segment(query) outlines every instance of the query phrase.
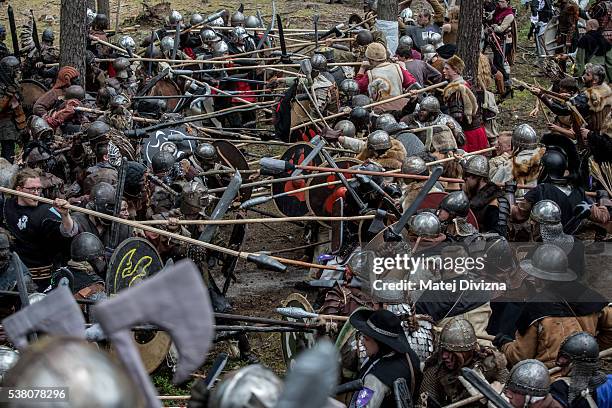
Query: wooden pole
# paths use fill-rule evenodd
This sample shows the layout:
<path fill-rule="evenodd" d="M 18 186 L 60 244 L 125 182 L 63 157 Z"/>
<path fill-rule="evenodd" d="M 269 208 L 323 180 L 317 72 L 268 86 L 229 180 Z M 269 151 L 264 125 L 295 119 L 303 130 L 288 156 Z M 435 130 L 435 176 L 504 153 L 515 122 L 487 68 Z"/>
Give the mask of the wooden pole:
<path fill-rule="evenodd" d="M 80 212 L 89 215 L 110 221 L 140 229 L 183 242 L 230 255 L 239 258 L 246 259 L 251 255 L 257 255 L 257 253 L 253 253 L 238 251 L 201 241 L 188 237 L 142 224 L 138 222 L 124 219 L 110 215 L 105 214 L 85 208 L 83 208 L 68 204 L 66 208 L 72 211 Z M 308 268 L 343 270 L 343 268 L 335 266 L 329 266 L 305 262 L 279 257 L 271 256 L 271 258 L 287 265 L 301 266 Z M 51 205 L 55 202 L 50 199 L 3 187 L 0 187 L 0 192 L 11 195 L 34 200 Z"/>
<path fill-rule="evenodd" d="M 270 223 L 274 223 L 296 221 L 322 221 L 326 222 L 333 221 L 357 221 L 374 219 L 375 215 L 364 215 L 360 216 L 335 217 L 313 216 L 284 217 L 280 218 L 265 218 L 243 219 L 219 220 L 180 220 L 175 224 L 182 225 L 226 225 L 247 224 Z M 147 225 L 166 225 L 170 224 L 170 220 L 147 220 L 145 221 L 139 221 L 140 224 Z"/>
<path fill-rule="evenodd" d="M 462 157 L 465 157 L 475 155 L 492 151 L 496 149 L 495 147 L 491 147 L 483 149 L 467 153 Z M 442 163 L 455 160 L 458 158 L 452 157 L 442 159 L 426 163 L 427 166 L 431 166 Z"/>
<path fill-rule="evenodd" d="M 106 112 L 102 110 L 77 106 L 74 110 L 89 113 L 103 114 Z M 159 123 L 159 121 L 154 119 L 138 117 L 139 116 L 131 116 L 134 121 L 145 123 L 150 123 L 154 124 Z"/>

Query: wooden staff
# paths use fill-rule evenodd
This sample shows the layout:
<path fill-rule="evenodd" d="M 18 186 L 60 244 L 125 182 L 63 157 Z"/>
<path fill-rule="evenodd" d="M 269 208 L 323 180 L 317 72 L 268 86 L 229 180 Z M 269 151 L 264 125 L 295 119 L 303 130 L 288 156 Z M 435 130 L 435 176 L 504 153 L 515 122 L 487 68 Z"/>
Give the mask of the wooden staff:
<path fill-rule="evenodd" d="M 326 222 L 331 221 L 358 221 L 374 219 L 375 215 L 352 216 L 341 217 L 337 216 L 323 217 L 325 216 L 303 216 L 293 217 L 271 218 L 238 219 L 224 220 L 179 220 L 175 223 L 178 225 L 225 225 L 248 224 L 271 223 L 276 223 L 294 221 L 322 221 Z M 170 224 L 170 220 L 147 220 L 145 221 L 139 221 L 140 224 L 147 225 L 166 225 Z"/>
<path fill-rule="evenodd" d="M 426 163 L 427 166 L 431 166 L 442 163 L 455 160 L 459 158 L 456 157 L 450 157 L 442 159 Z M 463 157 L 484 153 L 495 150 L 497 148 L 493 147 L 488 147 L 490 148 L 487 148 L 471 152 L 465 154 Z"/>
<path fill-rule="evenodd" d="M 124 49 L 120 47 L 103 40 L 100 39 L 92 35 L 89 35 L 90 40 L 97 42 L 104 45 L 121 52 L 127 54 L 125 55 L 129 55 L 129 53 Z M 116 59 L 112 59 L 113 61 Z"/>
<path fill-rule="evenodd" d="M 273 51 L 279 50 L 281 49 L 280 45 L 275 47 L 273 47 L 259 50 L 251 51 L 246 52 L 237 54 L 233 54 L 232 57 L 238 57 L 255 54 L 257 53 Z M 347 42 L 354 41 L 354 38 L 338 38 L 334 39 L 328 40 L 328 42 Z M 286 48 L 298 48 L 303 47 L 307 44 L 291 44 L 286 46 Z M 215 57 L 205 61 L 207 61 L 224 59 L 226 57 L 220 56 L 222 57 Z M 308 45 L 315 45 L 317 44 L 313 41 Z"/>
<path fill-rule="evenodd" d="M 300 64 L 267 64 L 265 65 L 260 65 L 236 66 L 220 68 L 216 68 L 201 70 L 199 71 L 210 72 L 219 72 L 231 70 L 246 70 L 259 69 L 282 68 L 300 68 Z M 363 64 L 360 62 L 346 62 L 342 63 L 330 63 L 326 64 L 330 67 L 341 66 L 360 66 Z M 292 76 L 296 73 L 291 72 Z"/>
<path fill-rule="evenodd" d="M 371 103 L 363 106 L 363 108 L 369 108 L 374 107 L 390 102 L 411 96 L 412 96 L 445 86 L 449 83 L 445 81 L 440 83 L 436 84 L 417 90 L 412 90 L 408 92 L 385 100 Z M 350 109 L 345 112 L 341 112 L 336 114 L 330 115 L 324 118 L 326 120 L 332 119 L 344 116 L 350 114 Z M 310 125 L 310 123 L 304 123 L 290 128 L 290 131 L 292 131 L 306 127 Z M 315 122 L 321 121 L 321 119 L 316 119 Z"/>
<path fill-rule="evenodd" d="M 106 112 L 98 109 L 89 108 L 78 106 L 74 107 L 75 111 L 79 111 L 89 113 L 103 114 Z M 154 119 L 138 117 L 139 116 L 131 116 L 134 121 L 145 123 L 157 123 L 160 121 Z"/>
<path fill-rule="evenodd" d="M 201 241 L 188 237 L 142 224 L 138 222 L 124 219 L 110 215 L 105 214 L 85 208 L 78 207 L 67 203 L 66 208 L 72 211 L 79 212 L 99 218 L 140 229 L 173 239 L 240 258 L 247 260 L 251 256 L 257 256 L 257 253 L 253 253 L 238 251 Z M 329 266 L 305 262 L 279 257 L 271 256 L 270 258 L 287 265 L 299 266 L 309 268 L 343 270 L 343 268 L 335 266 Z M 0 187 L 0 192 L 7 194 L 29 199 L 48 204 L 53 205 L 54 201 L 50 199 L 3 187 Z"/>

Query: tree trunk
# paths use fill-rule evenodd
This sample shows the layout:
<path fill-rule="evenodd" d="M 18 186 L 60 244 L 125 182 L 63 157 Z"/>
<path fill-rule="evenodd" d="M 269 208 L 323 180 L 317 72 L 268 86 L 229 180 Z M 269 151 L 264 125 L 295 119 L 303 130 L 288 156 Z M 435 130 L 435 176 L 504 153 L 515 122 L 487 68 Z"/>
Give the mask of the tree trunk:
<path fill-rule="evenodd" d="M 110 12 L 110 1 L 108 0 L 97 0 L 97 13 L 104 14 L 108 17 L 108 21 L 110 22 L 110 17 L 111 19 Z"/>
<path fill-rule="evenodd" d="M 97 8 L 96 4 L 96 0 L 87 0 L 87 8 L 92 10 L 92 11 L 96 12 Z"/>
<path fill-rule="evenodd" d="M 84 81 L 86 70 L 85 58 L 88 33 L 86 23 L 86 10 L 87 0 L 61 0 L 61 6 L 60 23 L 61 27 L 60 48 L 60 67 L 69 65 L 78 70 L 80 74 L 81 81 L 84 85 Z"/>
<path fill-rule="evenodd" d="M 397 21 L 398 17 L 398 0 L 378 0 L 377 14 L 377 18 L 381 20 L 392 21 Z"/>
<path fill-rule="evenodd" d="M 478 66 L 480 50 L 480 44 L 483 14 L 483 0 L 461 0 L 457 40 L 457 53 L 463 60 L 465 64 L 465 69 L 463 75 L 465 79 L 470 79 L 475 86 L 478 73 Z"/>

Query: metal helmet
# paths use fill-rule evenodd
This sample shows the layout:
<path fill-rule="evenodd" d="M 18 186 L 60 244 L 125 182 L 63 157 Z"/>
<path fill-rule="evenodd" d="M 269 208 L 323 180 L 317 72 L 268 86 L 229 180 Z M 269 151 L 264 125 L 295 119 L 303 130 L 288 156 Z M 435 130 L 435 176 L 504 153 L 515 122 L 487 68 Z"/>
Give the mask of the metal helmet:
<path fill-rule="evenodd" d="M 410 225 L 410 231 L 416 235 L 422 237 L 433 238 L 439 236 L 441 229 L 441 225 L 440 221 L 436 215 L 430 212 L 425 211 L 415 215 L 411 220 Z"/>
<path fill-rule="evenodd" d="M 96 14 L 93 10 L 88 8 L 86 13 L 86 17 L 87 25 L 90 26 L 94 22 L 96 15 Z"/>
<path fill-rule="evenodd" d="M 356 36 L 356 41 L 359 46 L 366 46 L 373 42 L 374 41 L 372 33 L 368 30 L 364 29 L 359 31 Z"/>
<path fill-rule="evenodd" d="M 105 247 L 97 235 L 87 232 L 83 232 L 74 237 L 71 243 L 70 252 L 71 260 L 78 262 L 89 261 L 104 256 L 105 252 Z"/>
<path fill-rule="evenodd" d="M 512 135 L 512 148 L 519 150 L 529 149 L 533 149 L 537 147 L 538 141 L 538 137 L 536 131 L 528 124 L 521 124 L 514 128 Z"/>
<path fill-rule="evenodd" d="M 380 150 L 386 150 L 391 148 L 391 140 L 390 135 L 386 132 L 382 130 L 377 130 L 369 134 L 367 141 L 367 149 L 376 151 Z"/>
<path fill-rule="evenodd" d="M 171 52 L 174 48 L 174 40 L 175 39 L 170 36 L 166 36 L 161 40 L 160 44 L 161 50 L 164 52 Z"/>
<path fill-rule="evenodd" d="M 172 10 L 169 16 L 169 21 L 170 25 L 175 25 L 180 24 L 181 21 L 182 23 L 183 17 L 180 12 L 179 12 L 176 10 Z"/>
<path fill-rule="evenodd" d="M 430 32 L 429 39 L 429 43 L 433 45 L 436 50 L 442 46 L 444 45 L 441 34 L 436 32 Z"/>
<path fill-rule="evenodd" d="M 400 13 L 400 17 L 404 23 L 404 24 L 409 25 L 416 23 L 413 17 L 413 11 L 409 8 L 404 8 Z"/>
<path fill-rule="evenodd" d="M 213 53 L 213 57 L 219 57 L 223 56 L 229 52 L 228 44 L 224 41 L 219 41 L 214 44 L 212 48 Z"/>
<path fill-rule="evenodd" d="M 190 17 L 190 25 L 193 26 L 202 23 L 204 20 L 203 16 L 201 14 L 197 13 L 193 13 Z"/>
<path fill-rule="evenodd" d="M 187 215 L 195 215 L 199 213 L 202 209 L 203 205 L 207 204 L 203 200 L 206 190 L 205 186 L 200 182 L 194 180 L 185 186 L 184 187 L 181 193 L 180 200 L 180 209 L 182 214 Z"/>
<path fill-rule="evenodd" d="M 201 160 L 206 162 L 215 160 L 217 156 L 217 152 L 215 147 L 211 144 L 207 143 L 201 143 L 197 145 L 195 152 L 196 157 Z"/>
<path fill-rule="evenodd" d="M 392 125 L 397 123 L 397 121 L 393 115 L 389 113 L 382 113 L 376 120 L 376 129 L 380 130 L 384 130 L 388 132 L 388 128 Z"/>
<path fill-rule="evenodd" d="M 94 121 L 89 127 L 86 134 L 88 139 L 90 143 L 95 140 L 106 135 L 111 131 L 110 127 L 107 123 L 100 121 Z"/>
<path fill-rule="evenodd" d="M 119 108 L 121 107 L 126 108 L 130 105 L 130 101 L 128 97 L 123 94 L 118 94 L 120 95 L 115 95 L 112 99 L 110 103 L 110 107 L 113 108 Z"/>
<path fill-rule="evenodd" d="M 542 157 L 541 162 L 542 168 L 540 176 L 541 180 L 538 180 L 539 183 L 546 182 L 565 182 L 566 178 L 565 173 L 568 168 L 568 159 L 566 153 L 552 147 L 548 147 L 545 153 Z"/>
<path fill-rule="evenodd" d="M 527 395 L 535 397 L 543 397 L 547 396 L 550 390 L 550 378 L 548 369 L 543 363 L 538 360 L 532 359 L 528 359 L 519 362 L 511 369 L 508 380 L 506 383 L 505 388 L 522 395 Z"/>
<path fill-rule="evenodd" d="M 122 36 L 119 41 L 119 45 L 123 48 L 127 50 L 129 50 L 133 52 L 136 48 L 136 44 L 133 38 L 129 36 L 125 35 L 127 36 Z"/>
<path fill-rule="evenodd" d="M 19 61 L 14 55 L 10 55 L 5 57 L 0 60 L 0 71 L 4 72 L 8 76 L 9 76 L 13 79 L 18 79 L 20 70 L 21 70 Z"/>
<path fill-rule="evenodd" d="M 403 161 L 401 170 L 403 174 L 407 174 L 418 175 L 427 174 L 428 170 L 425 161 L 421 157 L 415 156 L 409 156 Z"/>
<path fill-rule="evenodd" d="M 93 23 L 93 27 L 100 30 L 107 29 L 109 26 L 109 20 L 107 15 L 101 13 L 97 13 L 95 16 Z"/>
<path fill-rule="evenodd" d="M 439 347 L 445 350 L 455 352 L 459 352 L 475 350 L 478 344 L 476 334 L 474 328 L 470 322 L 463 318 L 454 318 L 445 325 L 440 334 L 439 341 Z"/>
<path fill-rule="evenodd" d="M 363 94 L 358 94 L 354 96 L 352 100 L 353 108 L 360 107 L 362 107 L 371 103 L 373 103 L 372 102 L 371 98 L 367 95 Z"/>
<path fill-rule="evenodd" d="M 340 90 L 345 96 L 349 97 L 353 97 L 359 93 L 359 86 L 357 82 L 353 79 L 344 79 L 340 84 Z"/>
<path fill-rule="evenodd" d="M 18 361 L 20 356 L 19 352 L 7 346 L 0 345 L 0 383 L 2 385 L 4 376 L 8 370 L 12 368 Z"/>
<path fill-rule="evenodd" d="M 427 44 L 421 47 L 421 53 L 424 61 L 428 62 L 437 54 L 436 51 L 435 47 L 431 44 Z"/>
<path fill-rule="evenodd" d="M 460 217 L 467 217 L 470 207 L 470 202 L 468 197 L 464 191 L 453 191 L 446 196 L 440 203 L 439 207 L 449 213 L 450 215 Z"/>
<path fill-rule="evenodd" d="M 173 167 L 176 160 L 173 154 L 167 151 L 162 150 L 157 153 L 152 157 L 151 162 L 151 166 L 154 173 L 156 174 L 169 172 Z"/>
<path fill-rule="evenodd" d="M 432 96 L 426 96 L 419 104 L 419 110 L 424 111 L 429 113 L 438 114 L 440 113 L 440 103 L 438 99 L 436 97 Z"/>
<path fill-rule="evenodd" d="M 106 353 L 80 339 L 57 336 L 42 339 L 33 344 L 22 354 L 17 364 L 5 374 L 4 386 L 25 389 L 47 387 L 65 387 L 70 390 L 70 401 L 68 405 L 73 408 L 98 407 L 110 407 L 121 408 L 144 406 L 143 396 L 139 392 L 137 387 L 121 365 L 117 363 Z"/>
<path fill-rule="evenodd" d="M 50 126 L 47 121 L 40 117 L 35 115 L 32 115 L 29 120 L 29 128 L 32 135 L 33 139 L 42 140 L 47 139 L 52 137 L 54 132 Z"/>
<path fill-rule="evenodd" d="M 596 363 L 599 359 L 599 346 L 596 339 L 590 334 L 586 332 L 578 332 L 570 335 L 564 339 L 559 348 L 558 356 L 563 356 L 574 362 L 579 362 Z"/>
<path fill-rule="evenodd" d="M 538 247 L 533 254 L 531 259 L 525 259 L 520 262 L 520 267 L 528 274 L 537 278 L 548 281 L 571 281 L 575 280 L 577 276 L 575 272 L 568 268 L 568 259 L 565 251 L 556 245 L 548 244 L 543 244 Z"/>
<path fill-rule="evenodd" d="M 116 76 L 120 78 L 127 78 L 128 74 L 127 69 L 129 68 L 130 64 L 129 60 L 128 59 L 123 57 L 120 57 L 115 59 L 113 63 L 113 68 L 114 68 L 116 72 Z"/>
<path fill-rule="evenodd" d="M 91 188 L 90 196 L 91 200 L 91 204 L 94 210 L 109 215 L 113 215 L 114 204 L 116 193 L 115 188 L 110 184 L 106 182 L 99 182 Z"/>
<path fill-rule="evenodd" d="M 261 21 L 257 16 L 251 15 L 246 18 L 245 23 L 245 27 L 250 28 L 261 28 L 262 26 Z"/>
<path fill-rule="evenodd" d="M 234 42 L 235 41 L 243 40 L 249 36 L 245 28 L 241 26 L 238 26 L 233 28 L 231 35 L 231 36 Z"/>
<path fill-rule="evenodd" d="M 489 165 L 488 161 L 486 157 L 481 155 L 471 155 L 467 160 L 464 165 L 464 173 L 486 178 L 490 177 L 489 176 Z"/>
<path fill-rule="evenodd" d="M 282 381 L 270 370 L 260 365 L 250 365 L 238 370 L 214 389 L 210 397 L 208 408 L 271 408 L 275 407 L 280 396 L 282 388 Z"/>
<path fill-rule="evenodd" d="M 67 100 L 75 99 L 80 101 L 84 100 L 86 95 L 85 91 L 83 87 L 79 85 L 72 85 L 68 87 L 67 87 L 65 91 L 64 99 Z"/>
<path fill-rule="evenodd" d="M 415 134 L 405 130 L 406 131 L 401 131 L 395 136 L 396 140 L 400 141 L 404 147 L 408 156 L 416 156 L 422 154 L 425 150 L 425 146 L 419 137 Z"/>
<path fill-rule="evenodd" d="M 355 137 L 356 133 L 356 128 L 354 124 L 349 120 L 344 119 L 346 120 L 342 120 L 335 124 L 334 129 L 334 130 L 341 131 L 342 135 L 342 136 L 351 137 Z"/>
<path fill-rule="evenodd" d="M 240 26 L 244 25 L 245 21 L 245 17 L 243 13 L 239 11 L 235 11 L 231 16 L 230 21 L 230 25 L 233 27 Z"/>
<path fill-rule="evenodd" d="M 54 33 L 52 29 L 51 28 L 47 28 L 43 31 L 42 36 L 42 41 L 44 42 L 53 43 L 54 39 Z"/>
<path fill-rule="evenodd" d="M 160 57 L 160 51 L 159 47 L 158 47 L 154 45 L 154 46 L 150 48 L 148 47 L 145 48 L 145 50 L 144 54 L 145 58 L 152 58 L 156 59 Z"/>
<path fill-rule="evenodd" d="M 202 41 L 205 42 L 214 42 L 219 40 L 219 38 L 215 32 L 215 31 L 209 28 L 203 28 L 200 32 L 200 36 Z"/>
<path fill-rule="evenodd" d="M 413 47 L 414 43 L 413 39 L 409 35 L 405 35 L 399 38 L 398 47 L 401 46 L 402 46 L 406 47 L 410 49 Z"/>
<path fill-rule="evenodd" d="M 549 225 L 561 223 L 561 212 L 560 208 L 554 201 L 550 200 L 540 200 L 532 207 L 530 216 L 532 220 L 540 224 L 549 224 Z"/>
<path fill-rule="evenodd" d="M 317 53 L 312 56 L 310 60 L 311 64 L 313 70 L 320 71 L 327 71 L 327 60 L 325 56 Z"/>

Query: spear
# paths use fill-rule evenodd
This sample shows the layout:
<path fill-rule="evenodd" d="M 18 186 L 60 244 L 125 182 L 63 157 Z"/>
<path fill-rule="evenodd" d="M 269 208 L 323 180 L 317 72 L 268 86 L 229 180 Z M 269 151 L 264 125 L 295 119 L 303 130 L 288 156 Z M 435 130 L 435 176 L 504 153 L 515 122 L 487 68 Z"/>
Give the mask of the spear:
<path fill-rule="evenodd" d="M 178 234 L 148 226 L 135 221 L 127 220 L 117 217 L 88 209 L 67 204 L 65 208 L 74 211 L 79 212 L 99 218 L 140 229 L 183 242 L 244 259 L 248 262 L 252 262 L 264 269 L 283 272 L 286 271 L 287 265 L 292 265 L 310 268 L 343 270 L 343 267 L 335 267 L 299 261 L 280 257 L 267 256 L 263 254 L 238 251 L 201 241 Z M 29 199 L 48 204 L 53 205 L 54 201 L 50 199 L 3 187 L 0 187 L 0 192 L 10 195 Z"/>
<path fill-rule="evenodd" d="M 371 103 L 363 106 L 365 109 L 374 107 L 390 102 L 404 98 L 418 95 L 418 94 L 430 91 L 447 85 L 449 83 L 446 81 L 416 90 L 412 90 L 408 92 L 391 98 L 376 102 Z M 331 115 L 324 118 L 326 120 L 332 119 L 344 116 L 349 114 L 353 110 L 349 110 L 335 114 Z M 306 127 L 311 123 L 307 122 L 302 124 L 291 127 L 290 131 L 292 131 Z M 316 119 L 315 122 L 321 121 L 321 119 Z"/>
<path fill-rule="evenodd" d="M 105 111 L 98 109 L 89 108 L 78 106 L 74 108 L 76 112 L 77 111 L 89 113 L 102 114 L 106 113 L 105 112 Z M 154 119 L 146 118 L 144 118 L 137 116 L 132 115 L 132 119 L 135 121 L 145 123 L 158 123 L 159 121 Z"/>
<path fill-rule="evenodd" d="M 346 321 L 350 318 L 347 316 L 331 315 L 325 314 L 321 314 L 309 312 L 301 308 L 297 307 L 281 307 L 274 310 L 279 314 L 286 317 L 297 319 L 318 319 L 316 318 L 324 319 L 342 321 Z"/>
<path fill-rule="evenodd" d="M 240 219 L 216 220 L 180 220 L 176 221 L 176 224 L 181 225 L 225 225 L 271 223 L 305 221 L 321 221 L 325 222 L 334 221 L 358 221 L 374 219 L 376 215 L 372 214 L 373 215 L 351 216 L 306 216 L 290 217 L 268 218 Z M 139 221 L 140 224 L 147 225 L 166 225 L 170 224 L 170 220 L 147 220 L 145 221 Z"/>

